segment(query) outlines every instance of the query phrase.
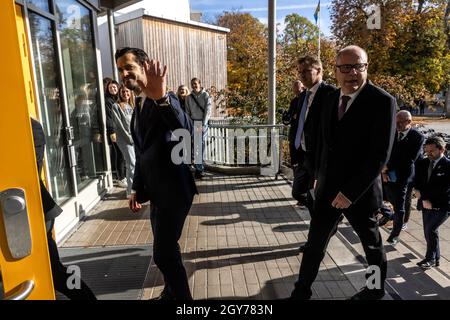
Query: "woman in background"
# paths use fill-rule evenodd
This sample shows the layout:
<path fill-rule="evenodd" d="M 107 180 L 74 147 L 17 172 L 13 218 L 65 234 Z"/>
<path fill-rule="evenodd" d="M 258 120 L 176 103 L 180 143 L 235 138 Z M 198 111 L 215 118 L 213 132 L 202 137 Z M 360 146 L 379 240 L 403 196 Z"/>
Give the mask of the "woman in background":
<path fill-rule="evenodd" d="M 186 98 L 190 93 L 190 92 L 188 88 L 186 85 L 180 85 L 178 88 L 177 92 L 177 96 L 179 100 L 180 104 L 181 107 L 183 111 L 187 111 L 185 109 L 185 102 Z"/>
<path fill-rule="evenodd" d="M 105 96 L 106 125 L 108 143 L 110 147 L 111 165 L 113 173 L 115 172 L 118 186 L 123 187 L 127 186 L 124 170 L 124 161 L 123 156 L 117 144 L 116 130 L 113 119 L 113 105 L 118 102 L 118 94 L 120 85 L 117 81 L 111 80 L 104 85 L 106 85 Z"/>
<path fill-rule="evenodd" d="M 124 86 L 120 86 L 118 93 L 118 102 L 113 104 L 112 109 L 112 117 L 115 129 L 117 146 L 118 146 L 125 160 L 127 192 L 127 199 L 131 194 L 132 185 L 135 165 L 135 157 L 134 146 L 131 134 L 130 125 L 134 107 L 134 93 Z"/>

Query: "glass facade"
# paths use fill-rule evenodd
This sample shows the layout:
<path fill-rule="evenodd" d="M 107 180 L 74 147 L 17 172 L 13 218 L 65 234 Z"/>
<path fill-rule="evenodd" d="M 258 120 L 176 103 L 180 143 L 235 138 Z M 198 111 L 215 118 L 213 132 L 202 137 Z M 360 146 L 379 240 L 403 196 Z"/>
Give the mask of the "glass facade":
<path fill-rule="evenodd" d="M 46 134 L 46 151 L 47 177 L 53 198 L 60 204 L 78 195 L 84 189 L 107 171 L 105 160 L 105 148 L 102 137 L 103 131 L 100 100 L 98 89 L 98 76 L 93 23 L 93 11 L 77 0 L 26 0 L 33 57 L 33 64 L 39 102 L 39 117 Z"/>
<path fill-rule="evenodd" d="M 27 4 L 30 4 L 44 11 L 49 12 L 50 12 L 49 0 L 26 0 Z"/>
<path fill-rule="evenodd" d="M 74 142 L 77 164 L 76 169 L 77 188 L 81 189 L 88 183 L 105 171 L 103 146 L 101 142 L 101 112 L 98 93 L 97 71 L 93 33 L 91 14 L 90 10 L 74 0 L 59 0 L 55 2 L 57 14 L 57 24 L 60 36 L 63 66 L 63 75 L 65 80 L 68 103 L 68 112 L 71 125 L 74 130 Z"/>
<path fill-rule="evenodd" d="M 46 159 L 49 171 L 48 174 L 52 195 L 56 202 L 60 204 L 74 195 L 71 180 L 70 169 L 68 165 L 65 133 L 64 116 L 60 93 L 61 92 L 59 84 L 55 51 L 54 46 L 54 36 L 52 30 L 52 21 L 34 13 L 30 13 L 29 16 L 33 53 L 36 80 L 39 94 L 40 116 L 46 137 Z"/>

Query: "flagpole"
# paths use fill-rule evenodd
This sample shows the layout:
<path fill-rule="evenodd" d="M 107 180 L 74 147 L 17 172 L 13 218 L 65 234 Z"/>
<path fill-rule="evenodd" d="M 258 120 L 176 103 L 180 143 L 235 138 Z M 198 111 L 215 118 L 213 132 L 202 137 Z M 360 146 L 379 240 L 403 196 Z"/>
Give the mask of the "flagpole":
<path fill-rule="evenodd" d="M 319 0 L 319 4 L 318 21 L 318 34 L 319 32 L 318 41 L 318 58 L 320 61 L 321 45 L 320 41 L 321 39 L 320 27 L 321 25 L 321 15 L 320 4 L 320 0 Z"/>

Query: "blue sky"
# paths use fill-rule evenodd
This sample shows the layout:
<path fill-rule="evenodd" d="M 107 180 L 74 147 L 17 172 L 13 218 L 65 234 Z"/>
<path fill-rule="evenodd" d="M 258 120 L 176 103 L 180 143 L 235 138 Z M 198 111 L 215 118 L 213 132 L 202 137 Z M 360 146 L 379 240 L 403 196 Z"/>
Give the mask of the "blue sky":
<path fill-rule="evenodd" d="M 268 0 L 248 0 L 244 1 L 240 0 L 189 0 L 190 2 L 191 10 L 202 12 L 204 17 L 211 19 L 225 11 L 230 11 L 234 9 L 238 9 L 242 12 L 248 12 L 257 18 L 266 25 L 268 16 Z M 314 13 L 317 6 L 318 0 L 277 0 L 277 11 L 276 15 L 277 23 L 280 23 L 280 27 L 283 28 L 285 16 L 292 13 L 296 13 L 307 18 L 315 24 Z M 321 31 L 327 36 L 331 35 L 330 26 L 331 28 L 330 14 L 329 10 L 331 4 L 331 0 L 321 0 Z"/>

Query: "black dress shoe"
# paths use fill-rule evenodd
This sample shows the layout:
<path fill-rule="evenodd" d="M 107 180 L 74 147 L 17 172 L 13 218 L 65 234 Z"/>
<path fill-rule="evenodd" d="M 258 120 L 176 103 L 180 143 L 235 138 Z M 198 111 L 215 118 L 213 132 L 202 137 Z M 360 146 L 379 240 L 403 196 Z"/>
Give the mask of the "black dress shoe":
<path fill-rule="evenodd" d="M 425 259 L 421 261 L 416 265 L 424 269 L 429 269 L 433 267 L 437 267 L 439 266 L 439 262 L 435 260 L 427 260 Z"/>
<path fill-rule="evenodd" d="M 299 196 L 297 200 L 297 204 L 295 205 L 302 207 L 308 206 L 307 205 L 307 198 L 306 194 L 303 194 Z"/>
<path fill-rule="evenodd" d="M 366 287 L 364 287 L 361 291 L 357 293 L 348 300 L 380 300 L 384 297 L 385 293 L 384 289 L 370 289 Z"/>
<path fill-rule="evenodd" d="M 285 300 L 308 300 L 311 298 L 312 294 L 312 292 L 305 292 L 304 290 L 294 289 L 292 292 L 290 297 Z"/>
<path fill-rule="evenodd" d="M 399 238 L 397 237 L 393 237 L 389 236 L 387 240 L 386 239 L 387 243 L 388 243 L 393 246 L 394 246 L 399 242 Z"/>

